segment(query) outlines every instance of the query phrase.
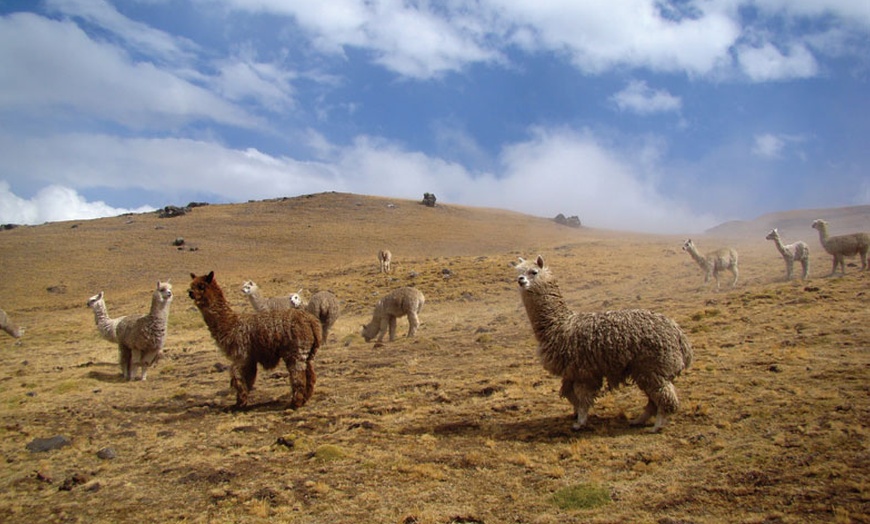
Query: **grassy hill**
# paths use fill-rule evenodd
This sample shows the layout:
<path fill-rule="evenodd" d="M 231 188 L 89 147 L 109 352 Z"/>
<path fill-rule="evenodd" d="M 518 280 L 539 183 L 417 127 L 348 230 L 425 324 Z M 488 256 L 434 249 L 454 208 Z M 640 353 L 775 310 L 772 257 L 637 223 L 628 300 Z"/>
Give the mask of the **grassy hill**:
<path fill-rule="evenodd" d="M 429 208 L 407 200 L 332 193 L 243 204 L 202 206 L 181 217 L 162 219 L 153 214 L 23 227 L 0 232 L 4 277 L 0 282 L 0 307 L 27 329 L 23 339 L 0 338 L 0 402 L 3 406 L 0 520 L 7 522 L 161 522 L 440 523 L 457 522 L 577 523 L 867 522 L 870 506 L 868 297 L 870 275 L 851 264 L 845 277 L 825 278 L 831 264 L 810 227 L 814 212 L 790 211 L 787 218 L 807 222 L 802 235 L 812 252 L 811 280 L 784 282 L 784 262 L 762 234 L 727 240 L 740 251 L 741 277 L 736 289 L 701 288 L 702 273 L 681 249 L 682 238 L 568 228 L 548 220 L 500 210 L 447 205 Z M 660 435 L 628 426 L 646 402 L 634 386 L 604 394 L 593 409 L 589 431 L 572 432 L 570 404 L 558 396 L 559 383 L 537 361 L 533 336 L 518 296 L 512 261 L 541 253 L 561 282 L 563 294 L 575 310 L 647 307 L 676 319 L 695 347 L 695 363 L 675 384 L 683 406 Z M 228 412 L 234 398 L 222 358 L 186 292 L 190 274 L 213 271 L 235 309 L 251 309 L 240 290 L 243 280 L 254 279 L 267 296 L 329 289 L 342 300 L 343 314 L 315 363 L 319 380 L 312 400 L 298 411 L 286 410 L 289 388 L 286 369 L 261 370 L 248 412 Z M 86 299 L 102 289 L 111 316 L 146 312 L 154 284 L 169 277 L 175 290 L 164 357 L 143 382 L 121 382 L 115 347 L 98 336 Z M 428 297 L 417 337 L 374 346 L 358 334 L 378 297 L 401 285 L 414 285 Z M 34 454 L 25 448 L 35 437 L 68 436 L 71 446 Z M 393 274 L 380 275 L 375 253 L 384 246 L 393 252 Z M 718 234 L 693 238 L 702 252 L 724 243 Z M 110 447 L 116 458 L 97 456 Z"/>

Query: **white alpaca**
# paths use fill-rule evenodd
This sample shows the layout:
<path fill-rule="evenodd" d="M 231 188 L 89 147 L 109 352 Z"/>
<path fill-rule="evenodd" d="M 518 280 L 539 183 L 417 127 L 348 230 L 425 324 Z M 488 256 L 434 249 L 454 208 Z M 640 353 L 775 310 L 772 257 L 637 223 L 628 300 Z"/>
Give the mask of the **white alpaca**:
<path fill-rule="evenodd" d="M 24 329 L 17 326 L 7 314 L 0 308 L 0 328 L 5 332 L 11 336 L 17 339 L 23 335 Z"/>
<path fill-rule="evenodd" d="M 825 251 L 833 256 L 833 266 L 830 275 L 835 275 L 838 265 L 845 276 L 845 257 L 849 257 L 858 255 L 861 261 L 862 270 L 867 270 L 867 262 L 868 250 L 870 250 L 870 236 L 866 233 L 854 233 L 829 237 L 827 227 L 828 225 L 826 221 L 818 219 L 813 222 L 811 227 L 818 230 L 820 241 Z"/>
<path fill-rule="evenodd" d="M 809 265 L 809 249 L 806 243 L 800 240 L 788 245 L 783 245 L 777 229 L 773 228 L 766 237 L 767 240 L 773 240 L 777 249 L 780 253 L 785 262 L 787 271 L 786 280 L 792 279 L 794 262 L 799 261 L 802 266 L 802 280 L 808 279 Z"/>
<path fill-rule="evenodd" d="M 719 272 L 726 270 L 731 271 L 734 276 L 731 287 L 735 287 L 738 280 L 738 254 L 735 249 L 728 247 L 718 249 L 702 256 L 697 250 L 690 238 L 684 244 L 682 249 L 688 252 L 693 259 L 701 268 L 705 273 L 704 284 L 708 283 L 711 276 L 715 278 L 717 291 L 720 287 L 719 282 Z"/>
<path fill-rule="evenodd" d="M 391 270 L 391 260 L 392 256 L 390 250 L 383 249 L 378 252 L 378 258 L 380 266 L 380 271 L 383 273 L 389 273 Z"/>
<path fill-rule="evenodd" d="M 305 302 L 301 295 L 303 290 L 301 288 L 298 292 L 290 295 L 289 299 L 293 307 L 299 309 L 305 309 L 319 320 L 322 328 L 322 344 L 326 344 L 329 332 L 341 314 L 339 301 L 335 295 L 328 291 L 321 291 L 314 294 L 309 301 Z"/>
<path fill-rule="evenodd" d="M 419 325 L 419 315 L 425 302 L 425 297 L 418 289 L 410 287 L 404 287 L 394 290 L 377 302 L 374 309 L 372 318 L 368 325 L 363 325 L 362 335 L 367 343 L 376 337 L 379 344 L 388 331 L 390 341 L 394 341 L 397 325 L 397 318 L 407 315 L 409 323 L 408 337 L 413 337 Z"/>
<path fill-rule="evenodd" d="M 93 310 L 95 318 L 95 323 L 102 338 L 113 343 L 117 343 L 117 326 L 119 322 L 123 317 L 113 319 L 109 317 L 104 299 L 104 292 L 102 291 L 88 300 L 87 305 Z"/>
<path fill-rule="evenodd" d="M 135 368 L 140 368 L 141 372 L 140 380 L 146 380 L 148 367 L 160 360 L 166 335 L 170 305 L 173 297 L 171 284 L 167 282 L 158 282 L 155 290 L 152 295 L 151 307 L 148 315 L 131 315 L 118 319 L 115 331 L 119 348 L 119 363 L 125 380 L 134 380 L 136 376 Z"/>
<path fill-rule="evenodd" d="M 275 310 L 290 309 L 294 307 L 289 296 L 267 298 L 263 297 L 257 284 L 250 280 L 243 283 L 242 290 L 243 294 L 247 295 L 253 307 L 256 311 Z"/>

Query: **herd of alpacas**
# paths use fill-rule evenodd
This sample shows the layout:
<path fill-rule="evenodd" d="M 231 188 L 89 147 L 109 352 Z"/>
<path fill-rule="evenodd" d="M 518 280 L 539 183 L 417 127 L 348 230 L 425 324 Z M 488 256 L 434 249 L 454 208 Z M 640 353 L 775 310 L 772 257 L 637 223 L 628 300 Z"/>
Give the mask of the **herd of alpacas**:
<path fill-rule="evenodd" d="M 545 370 L 562 379 L 560 394 L 574 406 L 574 430 L 586 427 L 589 411 L 605 386 L 611 390 L 632 381 L 648 398 L 644 411 L 629 423 L 640 426 L 655 418 L 651 432 L 659 432 L 680 406 L 673 380 L 693 363 L 692 345 L 676 322 L 662 314 L 643 309 L 614 310 L 599 312 L 574 312 L 567 306 L 556 279 L 541 255 L 531 262 L 520 258 L 516 265 L 520 297 L 538 345 L 537 354 Z M 230 384 L 236 395 L 235 409 L 245 409 L 260 366 L 270 370 L 283 361 L 289 373 L 291 390 L 290 408 L 300 408 L 312 397 L 316 380 L 313 360 L 341 313 L 339 301 L 329 290 L 316 293 L 306 302 L 301 297 L 302 290 L 285 297 L 263 297 L 256 283 L 247 280 L 240 289 L 254 307 L 252 312 L 235 312 L 230 305 L 213 272 L 198 276 L 192 273 L 188 295 L 197 307 L 217 347 L 229 361 Z M 145 380 L 149 367 L 161 360 L 173 290 L 170 282 L 157 282 L 148 314 L 110 318 L 102 291 L 88 300 L 87 305 L 92 309 L 100 337 L 118 345 L 121 372 L 125 380 Z M 375 304 L 370 322 L 361 328 L 366 343 L 376 338 L 379 345 L 388 332 L 390 342 L 395 340 L 398 317 L 408 317 L 408 338 L 416 335 L 425 298 L 422 292 L 412 287 L 402 287 L 389 292 Z M 815 220 L 812 224 L 825 251 L 834 257 L 831 275 L 845 271 L 844 257 L 859 255 L 862 270 L 866 270 L 870 236 L 863 232 L 829 237 L 825 220 Z M 734 248 L 724 247 L 701 255 L 690 238 L 682 246 L 703 271 L 705 286 L 713 277 L 719 290 L 719 272 L 731 271 L 733 288 L 738 280 L 738 253 Z M 765 238 L 774 242 L 786 265 L 786 279 L 792 279 L 795 261 L 801 264 L 801 279 L 809 278 L 809 248 L 803 240 L 784 245 L 777 229 L 772 229 Z M 23 331 L 0 309 L 0 328 L 17 339 Z M 377 252 L 380 272 L 390 273 L 392 254 L 386 249 Z"/>

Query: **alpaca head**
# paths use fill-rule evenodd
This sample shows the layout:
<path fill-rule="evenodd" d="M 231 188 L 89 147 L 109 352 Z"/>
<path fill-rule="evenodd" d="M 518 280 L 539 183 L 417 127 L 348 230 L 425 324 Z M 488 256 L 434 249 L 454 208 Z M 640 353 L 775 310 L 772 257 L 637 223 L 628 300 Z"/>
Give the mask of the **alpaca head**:
<path fill-rule="evenodd" d="M 172 300 L 173 296 L 172 291 L 172 287 L 171 283 L 167 282 L 162 282 L 158 281 L 157 286 L 155 292 L 155 296 L 160 298 L 158 299 L 164 303 L 168 303 Z"/>
<path fill-rule="evenodd" d="M 241 289 L 245 295 L 251 295 L 257 291 L 258 287 L 253 281 L 249 280 L 244 282 Z"/>
<path fill-rule="evenodd" d="M 523 258 L 519 258 L 520 262 L 516 267 L 520 274 L 517 280 L 518 284 L 522 290 L 527 291 L 539 281 L 545 281 L 550 275 L 548 268 L 545 266 L 543 258 L 539 255 L 534 262 L 524 260 Z"/>
<path fill-rule="evenodd" d="M 88 299 L 87 304 L 88 307 L 93 308 L 99 304 L 103 303 L 103 298 L 104 294 L 103 290 L 96 295 L 93 296 Z"/>
<path fill-rule="evenodd" d="M 192 280 L 188 292 L 189 297 L 194 301 L 197 307 L 204 307 L 209 305 L 215 297 L 222 294 L 217 282 L 214 278 L 214 272 L 213 271 L 203 276 L 197 276 L 193 273 L 191 273 Z"/>
<path fill-rule="evenodd" d="M 817 220 L 814 220 L 811 226 L 814 229 L 821 231 L 825 230 L 827 227 L 827 223 L 825 220 L 819 219 L 815 219 Z"/>
<path fill-rule="evenodd" d="M 290 295 L 289 298 L 292 308 L 300 308 L 303 302 L 301 297 L 302 289 L 299 290 L 299 291 Z"/>
<path fill-rule="evenodd" d="M 770 231 L 766 237 L 767 240 L 773 240 L 779 238 L 778 230 L 775 228 Z"/>
<path fill-rule="evenodd" d="M 692 250 L 695 248 L 692 240 L 691 239 L 687 239 L 684 243 L 682 247 L 682 250 L 687 251 L 687 252 Z"/>

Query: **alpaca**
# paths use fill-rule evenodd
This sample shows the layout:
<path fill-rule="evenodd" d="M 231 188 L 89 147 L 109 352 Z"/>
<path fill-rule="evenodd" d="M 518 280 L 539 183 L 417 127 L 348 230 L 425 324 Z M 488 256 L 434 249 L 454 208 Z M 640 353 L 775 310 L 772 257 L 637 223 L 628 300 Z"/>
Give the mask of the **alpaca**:
<path fill-rule="evenodd" d="M 377 302 L 374 309 L 372 319 L 367 325 L 363 325 L 362 335 L 367 343 L 377 336 L 377 343 L 381 342 L 388 329 L 389 331 L 389 340 L 394 342 L 397 323 L 397 318 L 407 315 L 409 323 L 408 337 L 413 337 L 419 325 L 419 315 L 425 302 L 425 296 L 418 290 L 411 287 L 404 287 L 394 290 Z"/>
<path fill-rule="evenodd" d="M 139 368 L 141 372 L 140 380 L 146 380 L 148 368 L 160 359 L 166 335 L 170 305 L 173 297 L 171 284 L 167 282 L 158 282 L 155 290 L 152 295 L 151 307 L 148 315 L 128 315 L 109 322 L 115 325 L 114 333 L 119 347 L 119 363 L 124 379 L 130 381 L 136 378 L 135 368 Z M 112 335 L 109 327 L 105 335 L 101 326 L 100 330 L 105 339 L 106 334 Z"/>
<path fill-rule="evenodd" d="M 117 343 L 117 327 L 118 323 L 123 317 L 113 319 L 109 317 L 104 299 L 104 292 L 102 291 L 95 296 L 91 296 L 86 305 L 93 310 L 95 318 L 95 322 L 101 337 L 110 342 Z"/>
<path fill-rule="evenodd" d="M 726 270 L 730 270 L 734 276 L 731 286 L 732 288 L 736 286 L 738 279 L 738 254 L 735 249 L 728 247 L 722 248 L 704 255 L 699 254 L 691 239 L 687 239 L 682 248 L 682 249 L 688 252 L 693 259 L 701 268 L 705 273 L 704 284 L 708 283 L 712 275 L 715 279 L 717 292 L 720 288 L 719 281 L 719 272 Z"/>
<path fill-rule="evenodd" d="M 609 390 L 630 381 L 634 382 L 647 396 L 648 402 L 643 413 L 632 421 L 631 425 L 643 425 L 655 414 L 656 418 L 652 432 L 658 432 L 667 422 L 667 417 L 678 410 L 679 403 L 672 380 L 691 364 L 693 357 L 691 344 L 677 324 L 663 315 L 642 309 L 583 313 L 575 313 L 568 308 L 557 283 L 542 257 L 538 256 L 535 262 L 527 262 L 520 257 L 518 282 L 523 303 L 538 343 L 538 355 L 546 371 L 563 379 L 560 394 L 573 404 L 576 420 L 572 429 L 579 430 L 587 425 L 588 414 L 606 379 Z"/>
<path fill-rule="evenodd" d="M 839 265 L 842 275 L 845 275 L 845 257 L 849 257 L 858 255 L 861 261 L 862 270 L 867 270 L 867 263 L 868 249 L 870 249 L 870 234 L 862 232 L 829 237 L 826 220 L 817 219 L 812 223 L 811 227 L 818 230 L 820 242 L 827 253 L 833 255 L 833 263 L 832 270 L 829 276 L 834 276 Z"/>
<path fill-rule="evenodd" d="M 262 311 L 270 309 L 289 309 L 293 307 L 291 302 L 289 296 L 283 297 L 273 297 L 267 298 L 263 297 L 258 286 L 255 282 L 249 280 L 243 283 L 242 292 L 247 295 L 253 307 L 257 311 Z"/>
<path fill-rule="evenodd" d="M 768 240 L 773 240 L 777 249 L 780 253 L 786 264 L 786 280 L 792 280 L 794 262 L 799 261 L 802 266 L 802 274 L 801 278 L 805 281 L 808 277 L 809 267 L 809 249 L 806 243 L 800 240 L 788 245 L 783 245 L 777 229 L 773 228 L 765 238 Z"/>
<path fill-rule="evenodd" d="M 0 328 L 5 332 L 14 338 L 19 339 L 23 334 L 24 330 L 15 324 L 9 316 L 0 308 Z"/>
<path fill-rule="evenodd" d="M 321 326 L 317 319 L 306 311 L 299 309 L 264 310 L 251 313 L 237 313 L 233 311 L 214 276 L 214 271 L 204 276 L 191 275 L 192 280 L 188 293 L 200 312 L 215 342 L 222 352 L 230 361 L 230 384 L 236 393 L 236 410 L 247 407 L 250 392 L 253 388 L 257 374 L 257 364 L 272 370 L 282 359 L 290 373 L 291 396 L 290 408 L 295 409 L 303 406 L 313 394 L 316 377 L 313 366 L 313 361 L 321 342 Z"/>
<path fill-rule="evenodd" d="M 383 273 L 389 273 L 391 270 L 391 260 L 392 256 L 390 250 L 383 249 L 378 252 L 378 259 L 380 266 L 380 271 Z"/>
<path fill-rule="evenodd" d="M 298 292 L 290 295 L 289 299 L 294 308 L 299 308 L 304 309 L 316 317 L 320 322 L 322 329 L 322 343 L 326 344 L 329 332 L 341 313 L 339 301 L 335 295 L 328 291 L 322 291 L 315 293 L 307 303 L 301 298 L 302 288 Z"/>

